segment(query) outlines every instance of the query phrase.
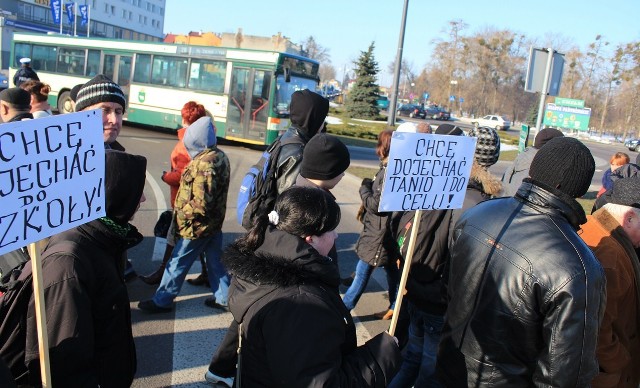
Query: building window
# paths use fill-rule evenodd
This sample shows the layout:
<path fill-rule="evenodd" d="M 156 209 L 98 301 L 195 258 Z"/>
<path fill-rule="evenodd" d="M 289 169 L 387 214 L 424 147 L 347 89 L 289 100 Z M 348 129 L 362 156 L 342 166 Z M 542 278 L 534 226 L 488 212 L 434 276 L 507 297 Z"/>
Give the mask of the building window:
<path fill-rule="evenodd" d="M 124 10 L 123 8 L 122 13 L 122 18 L 125 19 L 126 19 L 127 15 L 127 10 Z"/>
<path fill-rule="evenodd" d="M 105 3 L 104 12 L 107 13 L 109 12 L 109 5 Z"/>
<path fill-rule="evenodd" d="M 111 5 L 113 6 L 110 6 L 111 15 L 115 15 L 115 6 Z"/>

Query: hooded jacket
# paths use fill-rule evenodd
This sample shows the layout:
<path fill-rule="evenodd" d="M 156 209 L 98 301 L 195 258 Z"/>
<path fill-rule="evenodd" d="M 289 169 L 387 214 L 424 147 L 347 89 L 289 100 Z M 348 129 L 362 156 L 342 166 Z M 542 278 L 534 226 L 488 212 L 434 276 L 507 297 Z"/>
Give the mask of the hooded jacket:
<path fill-rule="evenodd" d="M 278 158 L 277 167 L 277 187 L 278 193 L 280 193 L 294 184 L 300 170 L 300 165 L 304 148 L 306 144 L 322 127 L 329 110 L 329 101 L 318 94 L 305 89 L 305 90 L 293 92 L 290 107 L 290 114 L 291 126 L 281 137 L 281 142 L 287 141 L 288 144 L 283 145 Z"/>
<path fill-rule="evenodd" d="M 115 231 L 99 218 L 51 237 L 42 254 L 42 272 L 50 354 L 50 362 L 53 386 L 66 387 L 125 387 L 131 385 L 136 369 L 136 355 L 131 326 L 131 316 L 127 289 L 124 279 L 124 263 L 122 258 L 126 250 L 142 242 L 142 235 L 124 219 L 130 220 L 138 207 L 145 180 L 146 158 L 117 151 L 106 151 L 105 196 L 107 217 L 118 224 L 126 226 L 128 231 L 122 234 Z M 40 386 L 40 373 L 38 339 L 35 314 L 35 301 L 31 295 L 26 323 L 25 365 L 29 368 L 30 384 Z M 22 280 L 31 273 L 31 261 L 20 276 Z M 61 243 L 70 244 L 68 249 L 60 250 Z"/>
<path fill-rule="evenodd" d="M 595 355 L 598 328 L 604 309 L 605 278 L 602 268 L 576 231 L 586 220 L 582 207 L 572 197 L 526 178 L 515 197 L 489 199 L 464 212 L 455 226 L 448 273 L 448 308 L 437 360 L 438 373 L 446 386 L 524 386 L 585 387 L 599 371 Z"/>
<path fill-rule="evenodd" d="M 474 163 L 472 167 L 462 209 L 444 209 L 423 211 L 421 215 L 420 226 L 416 237 L 409 276 L 406 285 L 407 297 L 416 307 L 432 315 L 444 315 L 447 305 L 446 296 L 444 292 L 443 278 L 446 265 L 450 253 L 449 249 L 452 237 L 453 227 L 463 212 L 477 204 L 501 193 L 502 186 L 499 180 L 486 169 Z M 415 212 L 411 211 L 404 214 L 400 220 L 400 231 L 396 237 L 403 257 L 407 257 L 408 240 L 411 233 Z"/>
<path fill-rule="evenodd" d="M 214 128 L 210 117 L 202 117 L 189 126 L 183 139 L 185 147 L 192 159 L 183 171 L 178 192 L 175 201 L 175 212 L 177 232 L 184 239 L 195 239 L 209 236 L 220 231 L 225 217 L 227 197 L 230 177 L 230 166 L 229 161 L 225 153 L 216 147 L 216 137 Z"/>
<path fill-rule="evenodd" d="M 229 306 L 235 320 L 241 322 L 242 356 L 241 373 L 243 387 L 386 387 L 400 366 L 401 358 L 399 349 L 390 335 L 382 333 L 361 346 L 357 346 L 355 326 L 350 314 L 342 302 L 338 290 L 340 278 L 337 267 L 328 257 L 321 255 L 302 239 L 277 229 L 270 225 L 266 231 L 264 243 L 253 254 L 241 253 L 233 243 L 223 254 L 222 262 L 233 276 L 229 294 Z"/>
<path fill-rule="evenodd" d="M 607 301 L 603 320 L 599 331 L 597 353 L 600 372 L 592 382 L 592 387 L 632 387 L 637 388 L 640 381 L 640 262 L 630 239 L 618 222 L 605 209 L 601 209 L 587 217 L 587 223 L 583 225 L 582 239 L 588 244 L 604 268 L 607 280 L 606 289 Z"/>
<path fill-rule="evenodd" d="M 529 147 L 517 156 L 513 162 L 507 169 L 502 177 L 503 190 L 503 196 L 513 196 L 515 194 L 522 183 L 523 179 L 528 177 L 531 163 L 539 148 Z"/>

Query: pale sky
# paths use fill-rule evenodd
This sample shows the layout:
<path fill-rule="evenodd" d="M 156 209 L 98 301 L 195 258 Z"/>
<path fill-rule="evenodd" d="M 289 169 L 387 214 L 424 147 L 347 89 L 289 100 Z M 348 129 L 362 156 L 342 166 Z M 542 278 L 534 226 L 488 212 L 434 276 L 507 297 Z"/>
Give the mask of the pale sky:
<path fill-rule="evenodd" d="M 261 0 L 166 0 L 164 33 L 185 34 L 191 31 L 235 33 L 241 27 L 244 35 L 270 36 L 280 32 L 297 44 L 312 35 L 319 44 L 328 49 L 339 79 L 346 68 L 353 68 L 352 62 L 375 41 L 374 54 L 381 70 L 381 85 L 391 84 L 391 75 L 387 73 L 388 65 L 396 59 L 404 0 L 325 0 L 321 1 Z M 640 40 L 640 0 L 610 0 L 606 1 L 586 0 L 543 0 L 533 1 L 511 0 L 463 0 L 443 1 L 409 0 L 403 52 L 403 57 L 417 73 L 430 59 L 434 39 L 447 37 L 443 32 L 451 20 L 461 19 L 469 26 L 462 34 L 469 35 L 487 28 L 511 30 L 536 40 L 536 47 L 545 47 L 551 43 L 565 49 L 574 46 L 584 51 L 599 33 L 612 49 L 618 44 Z"/>

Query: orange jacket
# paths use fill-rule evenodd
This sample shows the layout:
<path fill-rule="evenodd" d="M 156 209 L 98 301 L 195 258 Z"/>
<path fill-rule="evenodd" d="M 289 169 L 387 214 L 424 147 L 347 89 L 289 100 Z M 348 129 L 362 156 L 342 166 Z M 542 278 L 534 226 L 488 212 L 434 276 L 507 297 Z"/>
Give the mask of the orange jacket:
<path fill-rule="evenodd" d="M 170 186 L 170 194 L 171 206 L 174 207 L 176 194 L 180 185 L 180 179 L 183 171 L 186 166 L 191 160 L 191 158 L 186 149 L 183 142 L 183 138 L 187 128 L 182 128 L 177 131 L 178 139 L 179 139 L 171 153 L 171 171 L 167 172 L 162 175 L 162 180 Z"/>
<path fill-rule="evenodd" d="M 617 221 L 605 210 L 605 209 L 601 209 L 587 217 L 588 221 L 582 227 L 581 236 L 593 251 L 605 270 L 607 299 L 605 312 L 598 336 L 597 355 L 600 371 L 593 381 L 592 387 L 630 387 L 637 388 L 640 382 L 640 314 L 638 286 L 640 270 L 640 263 L 631 242 Z"/>

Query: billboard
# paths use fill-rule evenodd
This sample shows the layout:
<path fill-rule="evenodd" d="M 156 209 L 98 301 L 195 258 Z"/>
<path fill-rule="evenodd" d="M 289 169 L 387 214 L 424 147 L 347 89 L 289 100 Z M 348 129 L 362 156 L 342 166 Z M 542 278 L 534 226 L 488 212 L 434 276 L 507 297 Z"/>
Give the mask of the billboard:
<path fill-rule="evenodd" d="M 591 108 L 579 108 L 564 106 L 560 106 L 552 103 L 548 103 L 544 114 L 543 123 L 546 126 L 550 126 L 580 131 L 587 131 L 588 129 L 591 112 Z"/>

